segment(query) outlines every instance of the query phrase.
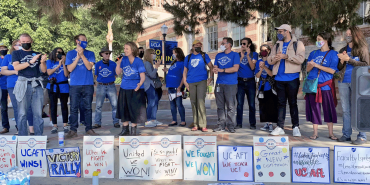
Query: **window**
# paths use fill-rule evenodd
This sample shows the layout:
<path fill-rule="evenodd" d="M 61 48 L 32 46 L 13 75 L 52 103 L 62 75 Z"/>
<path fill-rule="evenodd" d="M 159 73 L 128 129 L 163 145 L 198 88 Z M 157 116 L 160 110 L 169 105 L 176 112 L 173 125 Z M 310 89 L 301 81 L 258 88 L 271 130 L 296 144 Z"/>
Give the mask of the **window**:
<path fill-rule="evenodd" d="M 367 1 L 362 2 L 361 1 L 360 6 L 357 12 L 358 13 L 360 17 L 365 18 L 368 16 L 369 16 L 370 2 L 369 0 Z M 363 23 L 363 25 L 366 24 L 364 20 L 363 21 L 362 25 Z"/>
<path fill-rule="evenodd" d="M 237 24 L 234 24 L 233 22 L 232 27 L 232 38 L 234 42 L 233 47 L 240 47 L 241 43 L 241 38 L 242 40 L 245 36 L 245 27 L 242 27 Z"/>
<path fill-rule="evenodd" d="M 213 51 L 218 50 L 218 38 L 217 25 L 209 27 L 208 28 L 208 51 Z"/>

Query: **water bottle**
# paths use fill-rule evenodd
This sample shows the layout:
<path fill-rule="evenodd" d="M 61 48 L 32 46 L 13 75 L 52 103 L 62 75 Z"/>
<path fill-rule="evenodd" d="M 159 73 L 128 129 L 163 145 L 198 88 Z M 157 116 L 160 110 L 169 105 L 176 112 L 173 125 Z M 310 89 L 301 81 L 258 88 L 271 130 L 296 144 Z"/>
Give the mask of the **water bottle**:
<path fill-rule="evenodd" d="M 3 185 L 7 185 L 7 184 L 6 180 L 2 180 L 0 184 Z"/>
<path fill-rule="evenodd" d="M 7 185 L 12 185 L 13 177 L 12 175 L 8 175 Z"/>
<path fill-rule="evenodd" d="M 20 185 L 20 183 L 19 176 L 17 175 L 15 176 L 13 176 L 13 178 L 12 185 Z"/>
<path fill-rule="evenodd" d="M 64 146 L 64 132 L 58 132 L 58 134 L 59 146 Z"/>

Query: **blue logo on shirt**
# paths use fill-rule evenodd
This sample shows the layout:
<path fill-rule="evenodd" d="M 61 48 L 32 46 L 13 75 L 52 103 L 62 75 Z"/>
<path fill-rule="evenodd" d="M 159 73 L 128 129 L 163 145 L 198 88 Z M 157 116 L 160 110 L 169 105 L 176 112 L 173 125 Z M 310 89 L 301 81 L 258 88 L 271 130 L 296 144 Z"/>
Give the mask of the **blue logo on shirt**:
<path fill-rule="evenodd" d="M 123 72 L 125 75 L 126 76 L 132 76 L 130 75 L 135 74 L 135 71 L 130 68 L 132 67 L 129 66 L 127 66 L 123 68 Z"/>
<path fill-rule="evenodd" d="M 223 66 L 224 66 L 230 62 L 231 62 L 231 59 L 226 56 L 223 57 L 218 60 L 218 64 L 222 65 Z"/>
<path fill-rule="evenodd" d="M 317 56 L 314 60 L 315 63 L 320 64 L 321 64 L 322 60 L 323 60 L 324 56 Z M 323 65 L 327 64 L 327 61 L 325 57 L 323 64 Z"/>
<path fill-rule="evenodd" d="M 103 77 L 107 77 L 112 74 L 112 70 L 111 72 L 108 68 L 104 68 L 99 72 L 99 76 L 100 75 Z"/>

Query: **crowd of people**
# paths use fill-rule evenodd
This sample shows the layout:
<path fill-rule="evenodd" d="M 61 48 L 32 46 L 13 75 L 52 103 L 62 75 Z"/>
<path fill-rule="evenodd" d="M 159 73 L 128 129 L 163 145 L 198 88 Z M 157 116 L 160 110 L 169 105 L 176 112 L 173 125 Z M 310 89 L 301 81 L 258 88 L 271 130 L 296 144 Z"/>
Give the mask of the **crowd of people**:
<path fill-rule="evenodd" d="M 265 124 L 260 129 L 266 131 L 275 136 L 285 134 L 284 128 L 287 100 L 292 124 L 293 136 L 300 137 L 299 120 L 297 98 L 300 85 L 300 73 L 303 68 L 309 73 L 303 83 L 306 105 L 306 120 L 313 123 L 313 133 L 310 139 L 318 139 L 318 125 L 322 125 L 321 112 L 323 106 L 324 120 L 328 126 L 329 138 L 340 142 L 351 141 L 352 130 L 350 117 L 351 74 L 354 67 L 370 65 L 368 47 L 361 30 L 357 27 L 350 27 L 346 33 L 347 45 L 338 52 L 332 47 L 332 34 L 323 32 L 318 34 L 316 44 L 318 49 L 311 52 L 305 62 L 305 45 L 292 34 L 291 26 L 284 24 L 276 28 L 278 41 L 272 46 L 264 44 L 259 47 L 259 53 L 255 52 L 257 47 L 250 38 L 242 38 L 241 43 L 241 52 L 233 52 L 233 38 L 223 37 L 220 47 L 221 52 L 217 54 L 213 64 L 208 54 L 202 52 L 202 42 L 195 40 L 192 44 L 191 54 L 186 56 L 181 48 L 174 48 L 170 67 L 164 69 L 171 107 L 172 121 L 169 126 L 187 126 L 182 98 L 185 87 L 189 92 L 192 111 L 193 122 L 189 127 L 194 131 L 208 132 L 207 125 L 205 102 L 207 87 L 214 81 L 214 74 L 218 75 L 214 88 L 218 116 L 217 127 L 213 131 L 235 133 L 235 129 L 242 128 L 244 99 L 246 95 L 249 108 L 249 128 L 253 130 L 257 129 L 256 112 L 256 97 L 259 104 L 260 122 Z M 44 121 L 42 117 L 45 96 L 49 97 L 50 115 L 53 126 L 50 133 L 58 133 L 57 114 L 58 100 L 60 101 L 64 131 L 67 139 L 77 137 L 78 119 L 79 111 L 84 122 L 86 135 L 99 135 L 92 129 L 99 129 L 102 124 L 102 105 L 107 97 L 112 107 L 113 127 L 123 129 L 117 136 L 138 135 L 137 125 L 144 122 L 146 128 L 164 124 L 157 120 L 158 103 L 162 96 L 162 82 L 157 73 L 162 61 L 156 59 L 155 50 L 139 48 L 134 42 L 127 42 L 124 46 L 124 55 L 119 56 L 115 62 L 109 59 L 113 51 L 103 47 L 99 54 L 103 59 L 96 63 L 94 52 L 87 50 L 88 40 L 82 33 L 74 37 L 76 48 L 66 53 L 62 48 L 55 48 L 48 56 L 32 50 L 33 40 L 29 34 L 22 34 L 13 42 L 9 52 L 5 44 L 0 45 L 1 65 L 1 109 L 3 130 L 1 135 L 10 131 L 7 113 L 7 99 L 9 94 L 13 107 L 18 135 L 43 135 Z M 338 139 L 333 132 L 333 123 L 337 123 L 336 107 L 337 103 L 334 73 L 339 75 L 338 83 L 340 98 L 343 111 L 343 135 Z M 96 104 L 94 126 L 92 116 L 92 105 L 94 90 L 94 81 L 96 81 Z M 367 138 L 365 133 L 360 132 L 353 144 L 364 144 Z M 122 75 L 122 81 L 118 93 L 115 84 L 116 77 Z M 177 111 L 180 115 L 181 123 L 177 123 Z M 45 74 L 47 77 L 47 84 L 43 83 Z M 68 107 L 68 98 L 70 102 L 70 117 Z M 43 89 L 47 89 L 47 96 Z M 275 129 L 273 123 L 277 123 Z"/>

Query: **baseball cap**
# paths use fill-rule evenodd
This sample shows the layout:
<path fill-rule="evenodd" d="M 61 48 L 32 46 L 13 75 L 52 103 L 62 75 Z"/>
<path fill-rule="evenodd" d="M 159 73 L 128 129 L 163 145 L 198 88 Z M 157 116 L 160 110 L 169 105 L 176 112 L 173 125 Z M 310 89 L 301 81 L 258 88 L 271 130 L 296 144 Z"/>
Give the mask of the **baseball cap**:
<path fill-rule="evenodd" d="M 291 32 L 292 30 L 291 31 L 291 26 L 287 24 L 283 24 L 279 27 L 275 27 L 275 30 L 283 29 L 288 31 Z"/>
<path fill-rule="evenodd" d="M 0 47 L 7 47 L 4 43 L 0 43 Z"/>
<path fill-rule="evenodd" d="M 194 40 L 192 45 L 198 44 L 198 43 L 202 44 L 203 43 L 198 40 Z"/>

